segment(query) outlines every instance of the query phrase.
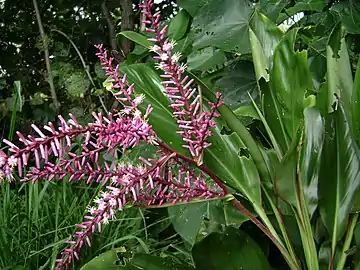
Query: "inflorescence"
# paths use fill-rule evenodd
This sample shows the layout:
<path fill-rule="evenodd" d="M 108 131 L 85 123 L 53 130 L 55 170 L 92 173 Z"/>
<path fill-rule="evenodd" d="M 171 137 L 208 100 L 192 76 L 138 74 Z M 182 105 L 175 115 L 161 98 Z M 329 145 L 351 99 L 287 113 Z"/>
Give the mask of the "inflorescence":
<path fill-rule="evenodd" d="M 209 177 L 201 170 L 203 150 L 211 146 L 207 139 L 211 134 L 210 128 L 216 127 L 214 118 L 219 116 L 216 109 L 223 104 L 218 93 L 216 103 L 209 103 L 209 111 L 204 111 L 201 104 L 201 96 L 193 85 L 193 80 L 185 75 L 186 66 L 179 63 L 181 55 L 173 52 L 175 42 L 166 38 L 167 26 L 160 28 L 160 11 L 152 15 L 153 0 L 145 0 L 140 6 L 146 18 L 144 22 L 148 27 L 147 31 L 155 35 L 148 40 L 154 43 L 151 49 L 156 54 L 155 58 L 158 62 L 157 67 L 163 71 L 163 83 L 166 89 L 165 93 L 171 102 L 171 107 L 179 128 L 179 132 L 184 142 L 183 147 L 187 148 L 192 158 L 185 157 L 173 150 L 161 141 L 148 121 L 152 110 L 150 104 L 143 113 L 138 108 L 146 96 L 134 94 L 135 85 L 127 85 L 126 75 L 119 77 L 119 65 L 113 66 L 112 59 L 101 45 L 97 46 L 99 59 L 112 85 L 114 97 L 123 105 L 123 109 L 104 115 L 93 112 L 94 122 L 81 126 L 71 113 L 68 121 L 59 115 L 59 128 L 50 123 L 41 129 L 32 124 L 36 136 L 25 136 L 21 133 L 17 132 L 21 147 L 7 140 L 3 140 L 9 147 L 10 156 L 0 150 L 0 181 L 6 179 L 12 182 L 15 166 L 22 181 L 54 180 L 83 181 L 87 184 L 95 182 L 105 186 L 88 210 L 83 222 L 76 225 L 79 229 L 67 243 L 68 247 L 62 251 L 56 269 L 69 269 L 75 258 L 79 261 L 80 251 L 85 242 L 91 247 L 90 237 L 96 230 L 100 232 L 103 224 L 107 224 L 118 212 L 129 206 L 146 207 L 157 207 L 203 199 L 222 198 L 227 195 L 226 189 L 218 181 L 209 181 Z M 115 154 L 118 149 L 123 153 L 141 143 L 147 143 L 158 147 L 157 158 L 147 159 L 140 157 L 138 165 L 116 163 Z M 112 162 L 103 161 L 100 157 L 104 154 L 111 154 L 114 158 Z M 36 165 L 24 174 L 24 170 L 32 164 Z"/>

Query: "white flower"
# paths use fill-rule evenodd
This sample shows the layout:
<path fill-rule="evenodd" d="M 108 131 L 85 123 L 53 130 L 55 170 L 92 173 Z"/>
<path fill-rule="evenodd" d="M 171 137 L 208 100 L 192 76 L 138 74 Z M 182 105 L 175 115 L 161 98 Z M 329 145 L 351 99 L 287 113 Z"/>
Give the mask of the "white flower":
<path fill-rule="evenodd" d="M 160 56 L 160 57 L 162 61 L 166 61 L 170 58 L 169 57 L 167 53 L 162 53 Z"/>
<path fill-rule="evenodd" d="M 109 217 L 108 213 L 104 213 L 102 217 L 102 221 L 104 224 L 108 224 L 109 222 Z"/>
<path fill-rule="evenodd" d="M 13 167 L 17 165 L 17 159 L 14 157 L 12 156 L 8 158 L 7 162 L 10 167 Z"/>
<path fill-rule="evenodd" d="M 144 100 L 145 99 L 145 95 L 143 94 L 139 94 L 141 95 L 135 96 L 137 97 L 133 100 L 136 105 L 137 105 L 141 104 Z"/>
<path fill-rule="evenodd" d="M 157 53 L 160 51 L 161 51 L 161 47 L 157 45 L 153 45 L 150 50 Z"/>
<path fill-rule="evenodd" d="M 183 63 L 179 66 L 179 71 L 182 72 L 183 72 L 187 69 L 187 65 Z"/>
<path fill-rule="evenodd" d="M 6 161 L 6 157 L 2 156 L 0 156 L 0 166 L 1 168 L 4 164 L 5 166 Z"/>
<path fill-rule="evenodd" d="M 166 63 L 162 62 L 161 62 L 157 64 L 156 64 L 155 68 L 158 69 L 165 71 L 168 65 Z"/>
<path fill-rule="evenodd" d="M 97 210 L 97 208 L 88 206 L 87 209 L 88 212 L 93 216 L 96 214 Z"/>
<path fill-rule="evenodd" d="M 172 50 L 176 44 L 177 43 L 173 40 L 169 41 L 168 41 L 164 43 L 163 48 L 164 51 L 168 52 Z"/>
<path fill-rule="evenodd" d="M 140 111 L 141 110 L 135 110 L 134 115 L 134 119 L 137 119 L 141 117 L 142 115 Z"/>
<path fill-rule="evenodd" d="M 112 198 L 109 200 L 109 203 L 111 207 L 115 207 L 117 204 L 117 203 L 116 199 Z"/>
<path fill-rule="evenodd" d="M 177 63 L 180 59 L 181 57 L 181 53 L 177 52 L 171 57 L 171 59 L 173 63 Z"/>

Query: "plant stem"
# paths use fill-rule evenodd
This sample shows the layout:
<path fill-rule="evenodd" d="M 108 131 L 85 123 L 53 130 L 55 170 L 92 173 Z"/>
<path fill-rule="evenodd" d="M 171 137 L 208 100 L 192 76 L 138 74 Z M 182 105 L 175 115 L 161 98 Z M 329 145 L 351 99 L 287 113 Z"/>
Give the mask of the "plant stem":
<path fill-rule="evenodd" d="M 352 240 L 355 227 L 356 226 L 359 214 L 357 213 L 350 218 L 352 219 L 348 222 L 351 224 L 349 225 L 345 240 L 342 251 L 340 257 L 339 262 L 336 269 L 339 270 L 345 269 L 344 268 L 347 256 L 347 253 L 345 253 L 349 250 L 350 246 Z"/>
<path fill-rule="evenodd" d="M 267 227 L 262 223 L 247 209 L 237 200 L 233 198 L 232 205 L 237 209 L 244 215 L 246 216 L 276 245 L 282 254 L 284 258 L 287 262 L 291 269 L 300 269 L 300 268 L 296 260 L 289 253 L 282 243 L 278 236 L 276 232 L 273 228 L 264 211 L 260 211 L 259 207 L 257 205 L 256 210 L 261 217 L 266 223 Z M 224 185 L 222 180 L 208 168 L 204 165 L 198 165 L 197 162 L 190 158 L 177 152 L 164 143 L 158 142 L 160 149 L 161 147 L 164 151 L 174 153 L 179 158 L 192 164 L 212 178 L 223 190 L 225 193 L 230 195 L 230 193 L 225 185 Z"/>
<path fill-rule="evenodd" d="M 36 17 L 39 29 L 39 32 L 42 39 L 44 51 L 45 60 L 47 71 L 47 80 L 49 84 L 52 98 L 55 107 L 57 111 L 58 111 L 60 107 L 60 103 L 58 101 L 55 89 L 52 73 L 50 61 L 50 56 L 48 46 L 48 41 L 45 34 L 39 10 L 38 5 L 36 0 L 33 0 L 34 10 L 35 8 Z"/>

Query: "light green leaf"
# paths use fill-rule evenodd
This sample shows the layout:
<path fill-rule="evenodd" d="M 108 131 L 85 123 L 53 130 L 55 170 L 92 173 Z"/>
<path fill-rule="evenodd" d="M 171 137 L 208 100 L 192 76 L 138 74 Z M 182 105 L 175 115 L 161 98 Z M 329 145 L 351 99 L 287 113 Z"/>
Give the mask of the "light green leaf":
<path fill-rule="evenodd" d="M 151 68 L 144 64 L 135 64 L 120 68 L 120 72 L 126 72 L 129 83 L 136 83 L 135 92 L 145 94 L 146 97 L 141 107 L 144 111 L 147 108 L 148 104 L 152 104 L 153 110 L 150 116 L 149 121 L 158 135 L 172 148 L 182 153 L 187 153 L 182 146 L 182 142 L 180 137 L 176 132 L 178 129 L 176 121 L 172 116 L 172 113 L 169 108 L 169 101 L 162 92 L 165 90 L 161 82 L 161 77 Z"/>
<path fill-rule="evenodd" d="M 264 106 L 265 117 L 284 154 L 289 149 L 290 145 L 294 138 L 295 133 L 302 121 L 305 97 L 308 91 L 313 91 L 314 89 L 307 59 L 307 51 L 294 52 L 294 45 L 295 39 L 297 32 L 297 28 L 287 33 L 276 48 L 274 55 L 274 63 L 273 68 L 270 74 L 269 89 L 263 89 L 264 93 L 264 98 L 263 102 Z"/>
<path fill-rule="evenodd" d="M 261 14 L 258 10 L 256 10 L 250 22 L 249 34 L 256 77 L 258 81 L 262 76 L 267 82 L 269 78 L 269 73 L 272 67 L 273 56 L 276 47 L 280 41 L 283 35 L 277 25 L 268 19 L 265 15 Z"/>
<path fill-rule="evenodd" d="M 133 31 L 123 31 L 117 34 L 119 35 L 117 36 L 121 35 L 129 39 L 134 42 L 143 46 L 147 48 L 149 48 L 153 45 L 152 44 L 151 42 L 147 40 L 147 37 L 143 35 Z"/>
<path fill-rule="evenodd" d="M 318 110 L 314 108 L 308 108 L 304 110 L 305 120 L 305 128 L 300 160 L 300 177 L 302 182 L 303 192 L 305 196 L 306 204 L 310 217 L 312 216 L 317 207 L 318 203 L 318 183 L 321 160 L 322 150 L 324 139 L 324 122 Z"/>
<path fill-rule="evenodd" d="M 355 196 L 360 185 L 360 165 L 359 150 L 352 136 L 349 122 L 343 106 L 339 103 L 336 110 L 326 118 L 325 140 L 323 148 L 321 168 L 319 178 L 319 207 L 321 216 L 327 229 L 331 236 L 332 246 L 333 252 L 337 242 L 344 234 L 347 225 L 348 215 L 353 205 Z"/>
<path fill-rule="evenodd" d="M 184 9 L 183 9 L 170 21 L 167 34 L 168 36 L 169 37 L 175 40 L 179 40 L 183 38 L 187 31 L 189 26 L 191 17 L 190 16 L 188 12 Z"/>

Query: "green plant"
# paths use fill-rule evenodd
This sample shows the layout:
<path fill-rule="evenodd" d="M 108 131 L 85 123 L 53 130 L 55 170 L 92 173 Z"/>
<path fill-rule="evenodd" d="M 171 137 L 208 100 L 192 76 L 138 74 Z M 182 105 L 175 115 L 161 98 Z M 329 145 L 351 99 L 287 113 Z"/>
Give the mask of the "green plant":
<path fill-rule="evenodd" d="M 184 9 L 170 24 L 169 39 L 176 36 L 179 40 L 177 45 L 164 38 L 166 30 L 161 30 L 157 16 L 150 13 L 152 1 L 145 1 L 146 23 L 154 26 L 148 31 L 157 34 L 149 40 L 159 43 L 151 48 L 160 62 L 157 67 L 165 72 L 165 83 L 153 68 L 153 64 L 131 64 L 131 56 L 119 72 L 127 74 L 127 79 L 136 85 L 137 97 L 145 96 L 145 101 L 154 107 L 149 119 L 161 150 L 169 154 L 167 158 L 188 163 L 210 176 L 223 191 L 210 198 L 227 198 L 231 203 L 206 201 L 170 207 L 169 213 L 173 226 L 191 250 L 193 263 L 150 255 L 135 255 L 117 268 L 122 269 L 135 269 L 151 262 L 153 269 L 172 269 L 270 269 L 269 257 L 261 241 L 256 241 L 243 228 L 245 221 L 250 220 L 272 241 L 291 269 L 343 269 L 347 267 L 358 268 L 358 252 L 354 243 L 358 243 L 358 190 L 360 182 L 359 131 L 359 108 L 360 74 L 358 70 L 353 80 L 352 61 L 348 54 L 346 34 L 358 31 L 357 24 L 351 24 L 341 16 L 337 17 L 334 11 L 340 8 L 338 2 L 326 7 L 325 3 L 309 5 L 303 1 L 292 6 L 278 3 L 271 9 L 261 1 L 257 7 L 244 1 L 202 1 L 197 4 L 188 0 L 179 2 Z M 177 66 L 181 73 L 187 73 L 186 83 L 192 78 L 199 86 L 200 100 L 205 98 L 214 103 L 210 111 L 210 115 L 220 103 L 214 92 L 221 84 L 225 96 L 238 96 L 227 92 L 233 89 L 232 85 L 245 80 L 251 82 L 247 101 L 235 100 L 217 108 L 221 115 L 217 120 L 205 151 L 195 151 L 199 145 L 188 133 L 175 134 L 176 124 L 168 108 L 169 103 L 183 115 L 184 111 L 175 108 L 187 106 L 178 102 L 173 92 L 186 87 L 177 81 L 171 62 L 177 63 L 181 54 L 166 54 L 172 49 L 182 52 L 187 58 L 189 67 Z M 302 10 L 311 11 L 310 15 L 284 33 L 264 13 L 272 17 L 275 21 Z M 118 261 L 117 250 L 112 250 L 83 267 L 114 265 Z M 154 207 L 162 206 L 162 200 L 174 205 L 178 200 L 169 200 L 168 193 L 160 191 L 161 197 L 140 201 L 139 207 L 145 201 Z M 123 108 L 132 110 L 139 104 L 125 95 L 134 93 L 119 83 L 123 96 L 118 100 L 131 102 Z M 320 20 L 316 13 L 329 16 L 328 36 L 319 37 Z M 134 32 L 121 33 L 149 50 L 147 38 Z M 170 163 L 166 170 L 171 176 L 184 170 Z M 141 192 L 129 190 L 131 202 L 136 205 Z M 240 74 L 252 59 L 254 72 Z M 117 74 L 106 63 L 114 84 L 118 83 Z M 180 129 L 187 129 L 195 123 L 178 122 Z M 183 152 L 181 137 L 186 140 L 189 153 Z M 139 175 L 138 168 L 132 168 L 132 174 Z M 306 20 L 316 23 L 314 27 L 308 25 Z M 187 29 L 192 18 L 192 28 Z M 151 136 L 143 139 L 151 142 Z M 233 213 L 234 208 L 242 214 Z M 237 86 L 236 91 L 245 91 Z M 96 116 L 99 123 L 102 116 Z M 140 108 L 146 110 L 147 104 Z"/>

